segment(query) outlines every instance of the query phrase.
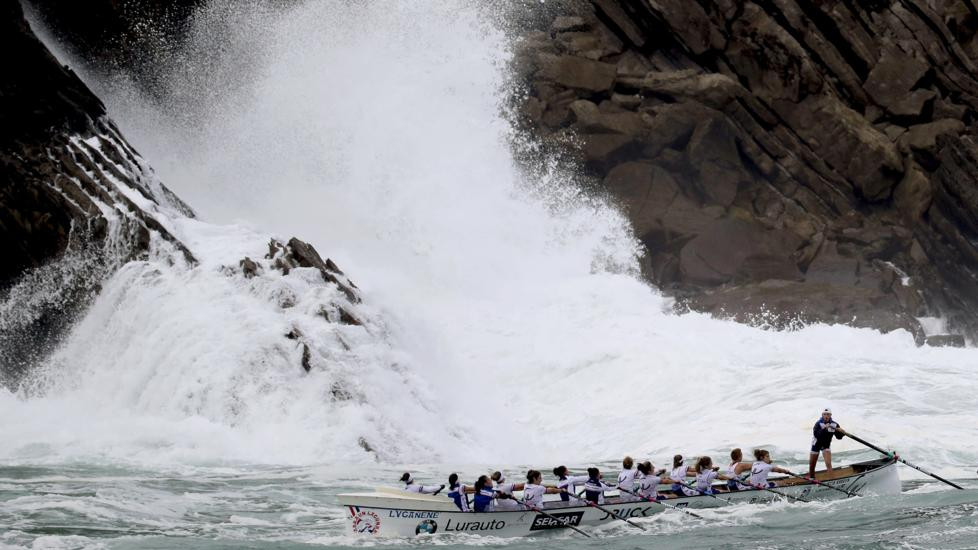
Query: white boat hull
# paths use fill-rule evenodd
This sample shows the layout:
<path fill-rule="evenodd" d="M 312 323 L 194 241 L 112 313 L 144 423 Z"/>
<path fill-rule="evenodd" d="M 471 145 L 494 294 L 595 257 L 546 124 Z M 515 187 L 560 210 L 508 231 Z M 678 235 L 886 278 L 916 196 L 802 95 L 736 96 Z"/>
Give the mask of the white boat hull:
<path fill-rule="evenodd" d="M 543 510 L 552 517 L 529 510 L 484 512 L 461 512 L 448 498 L 414 494 L 396 490 L 388 490 L 371 493 L 339 494 L 339 503 L 348 508 L 352 533 L 366 536 L 409 537 L 420 535 L 450 533 L 464 533 L 507 537 L 522 536 L 565 528 L 568 524 L 577 527 L 618 521 L 612 514 L 579 502 L 547 502 Z M 823 485 L 862 495 L 899 494 L 901 487 L 895 461 L 883 459 L 854 465 L 836 472 L 849 474 L 832 479 L 823 472 L 817 477 L 826 479 L 819 485 L 795 479 L 772 480 L 779 484 L 775 491 L 806 500 L 824 500 L 846 498 L 846 494 Z M 603 507 L 621 518 L 638 519 L 664 512 L 679 513 L 659 504 L 645 501 L 624 501 L 620 498 L 608 498 Z M 757 490 L 744 490 L 720 493 L 720 497 L 733 503 L 763 503 L 784 498 L 769 491 Z M 682 508 L 710 508 L 730 505 L 709 496 L 700 495 L 665 499 L 665 504 Z"/>

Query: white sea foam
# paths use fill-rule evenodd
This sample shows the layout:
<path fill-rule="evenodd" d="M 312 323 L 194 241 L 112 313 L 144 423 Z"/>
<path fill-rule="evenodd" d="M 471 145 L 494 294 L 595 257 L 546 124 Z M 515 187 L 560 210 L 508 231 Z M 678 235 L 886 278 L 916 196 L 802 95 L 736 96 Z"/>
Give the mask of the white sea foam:
<path fill-rule="evenodd" d="M 61 391 L 28 400 L 0 393 L 0 417 L 20 419 L 0 426 L 0 457 L 28 462 L 86 456 L 177 464 L 222 461 L 302 463 L 372 461 L 356 442 L 361 435 L 384 449 L 385 462 L 496 461 L 503 464 L 612 458 L 626 452 L 660 461 L 673 454 L 767 445 L 779 456 L 804 460 L 817 411 L 832 405 L 843 426 L 951 474 L 971 473 L 978 458 L 978 393 L 974 376 L 978 355 L 974 350 L 916 348 L 909 334 L 819 325 L 792 332 L 765 331 L 693 314 L 671 315 L 669 300 L 637 279 L 636 245 L 620 212 L 578 192 L 574 180 L 555 170 L 534 178 L 525 177 L 511 155 L 513 132 L 503 114 L 508 40 L 491 13 L 452 2 L 306 3 L 280 13 L 214 3 L 197 18 L 199 28 L 160 106 L 109 80 L 95 83 L 119 124 L 166 182 L 208 220 L 251 227 L 174 220 L 175 232 L 205 263 L 189 271 L 135 263 L 115 275 L 58 360 Z M 308 376 L 292 368 L 298 351 L 281 338 L 295 316 L 270 305 L 277 284 L 303 297 L 314 291 L 299 278 L 249 282 L 225 276 L 218 267 L 261 252 L 267 232 L 306 238 L 341 265 L 364 291 L 371 313 L 388 330 L 384 340 L 365 339 L 345 361 Z M 338 373 L 362 387 L 364 399 L 341 406 L 330 405 L 323 392 Z M 858 451 L 858 444 L 842 439 L 836 451 Z M 224 58 L 207 48 L 218 39 Z"/>

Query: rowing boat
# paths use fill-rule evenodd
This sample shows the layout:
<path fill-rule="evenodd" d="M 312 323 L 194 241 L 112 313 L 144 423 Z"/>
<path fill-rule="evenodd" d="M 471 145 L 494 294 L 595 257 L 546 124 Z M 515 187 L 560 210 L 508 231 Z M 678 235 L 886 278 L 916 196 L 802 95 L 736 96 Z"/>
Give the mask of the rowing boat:
<path fill-rule="evenodd" d="M 348 509 L 353 534 L 373 536 L 408 537 L 424 534 L 463 533 L 509 537 L 528 535 L 569 526 L 598 525 L 624 518 L 630 519 L 648 517 L 668 509 L 664 506 L 624 495 L 606 498 L 603 507 L 611 513 L 578 502 L 547 501 L 542 508 L 543 513 L 531 510 L 476 512 L 461 512 L 449 498 L 408 492 L 398 489 L 377 488 L 372 492 L 338 494 L 338 502 Z M 778 492 L 804 500 L 827 500 L 845 497 L 844 492 L 881 495 L 898 494 L 901 489 L 895 460 L 890 457 L 857 463 L 846 467 L 816 473 L 817 484 L 798 478 L 770 478 Z M 732 503 L 762 503 L 783 498 L 771 491 L 757 490 L 726 491 L 717 485 L 717 495 Z M 662 502 L 681 508 L 711 508 L 728 504 L 705 495 L 677 496 L 663 486 L 659 492 L 672 497 Z"/>

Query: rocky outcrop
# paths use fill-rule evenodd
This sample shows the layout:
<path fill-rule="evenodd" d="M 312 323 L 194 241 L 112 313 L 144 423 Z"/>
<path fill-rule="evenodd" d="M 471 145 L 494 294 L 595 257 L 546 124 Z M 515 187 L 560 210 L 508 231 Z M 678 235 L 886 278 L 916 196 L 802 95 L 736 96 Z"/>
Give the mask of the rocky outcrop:
<path fill-rule="evenodd" d="M 805 0 L 648 0 L 641 2 L 593 0 L 567 3 L 548 27 L 527 33 L 517 46 L 514 67 L 529 92 L 517 107 L 520 119 L 542 142 L 560 148 L 571 142 L 585 167 L 623 207 L 646 250 L 646 274 L 655 284 L 678 297 L 678 305 L 750 322 L 780 325 L 801 321 L 841 322 L 887 330 L 903 328 L 925 341 L 917 316 L 944 316 L 953 331 L 978 336 L 978 148 L 975 115 L 978 110 L 978 7 L 965 0 L 886 0 L 875 2 L 812 2 Z"/>
<path fill-rule="evenodd" d="M 190 217 L 194 213 L 154 177 L 152 172 L 105 114 L 102 104 L 69 68 L 61 66 L 32 33 L 16 0 L 5 0 L 0 3 L 0 48 L 9 53 L 0 63 L 4 78 L 0 83 L 0 281 L 0 373 L 11 377 L 25 370 L 37 356 L 44 355 L 99 286 L 100 281 L 122 263 L 143 256 L 155 239 L 163 242 L 191 264 L 194 256 L 160 223 L 159 212 L 174 212 Z"/>

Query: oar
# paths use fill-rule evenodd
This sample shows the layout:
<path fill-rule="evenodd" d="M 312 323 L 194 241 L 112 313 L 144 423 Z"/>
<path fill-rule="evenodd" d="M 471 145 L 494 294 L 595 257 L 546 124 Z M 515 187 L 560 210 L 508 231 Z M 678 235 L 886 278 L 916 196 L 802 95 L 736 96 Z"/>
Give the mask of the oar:
<path fill-rule="evenodd" d="M 736 483 L 745 486 L 750 487 L 754 489 L 767 491 L 772 493 L 778 495 L 794 500 L 806 503 L 811 502 L 803 498 L 790 495 L 773 489 L 774 488 L 765 487 L 759 484 L 752 484 L 748 482 L 743 481 L 739 480 L 735 480 Z"/>
<path fill-rule="evenodd" d="M 826 487 L 843 493 L 851 497 L 855 497 L 860 495 L 854 492 L 850 492 L 841 488 L 830 485 L 819 481 L 813 477 L 808 477 L 799 475 L 789 471 L 787 471 L 787 475 L 797 478 L 811 482 L 817 485 Z"/>
<path fill-rule="evenodd" d="M 553 520 L 559 524 L 563 524 L 563 525 L 588 538 L 592 537 L 588 533 L 578 528 L 571 525 L 567 522 L 548 513 L 533 505 L 523 501 L 523 505 L 531 510 L 543 515 Z"/>
<path fill-rule="evenodd" d="M 645 531 L 645 528 L 627 519 L 622 517 L 610 510 L 591 501 L 577 495 L 571 492 L 563 491 L 573 498 L 583 501 L 589 506 L 596 508 L 606 513 L 615 518 L 625 522 L 630 525 Z"/>
<path fill-rule="evenodd" d="M 856 436 L 846 431 L 844 434 L 845 435 L 864 445 L 919 471 L 942 482 L 962 491 L 964 488 L 958 485 L 924 469 L 901 458 L 894 453 L 886 451 L 879 447 Z"/>
<path fill-rule="evenodd" d="M 654 503 L 659 504 L 667 508 L 670 508 L 682 512 L 694 517 L 701 519 L 706 519 L 701 516 L 683 508 L 677 506 L 664 503 L 658 500 L 647 497 L 642 496 L 638 494 L 619 487 L 618 490 L 627 494 L 635 496 L 646 501 Z"/>
<path fill-rule="evenodd" d="M 717 500 L 724 502 L 728 504 L 734 504 L 732 501 L 725 499 L 711 493 L 706 492 L 702 491 L 695 487 L 695 485 L 684 483 L 680 483 L 680 484 L 701 494 L 705 496 L 709 496 Z"/>

